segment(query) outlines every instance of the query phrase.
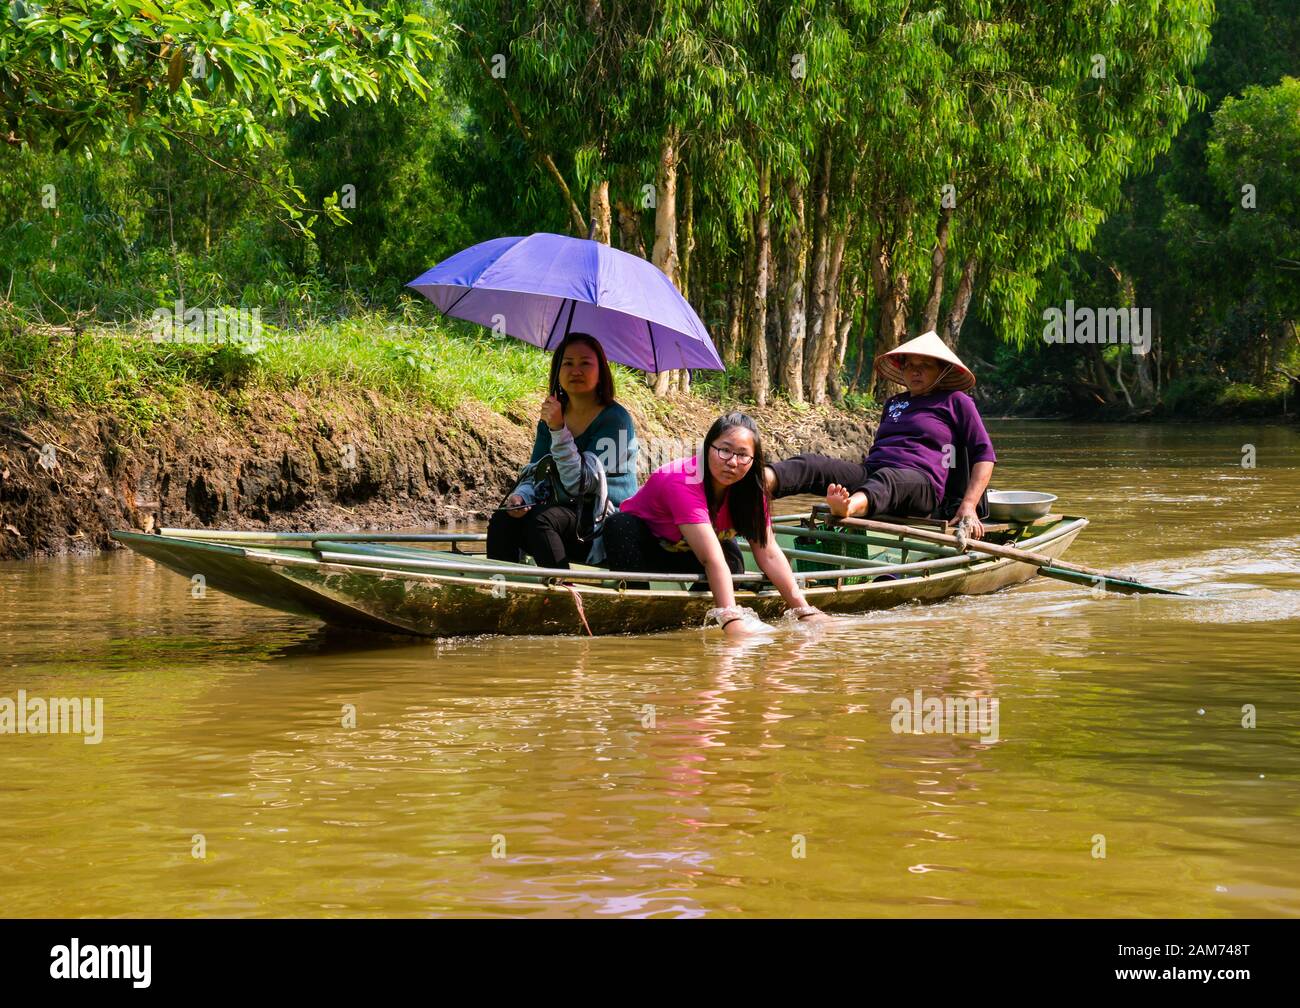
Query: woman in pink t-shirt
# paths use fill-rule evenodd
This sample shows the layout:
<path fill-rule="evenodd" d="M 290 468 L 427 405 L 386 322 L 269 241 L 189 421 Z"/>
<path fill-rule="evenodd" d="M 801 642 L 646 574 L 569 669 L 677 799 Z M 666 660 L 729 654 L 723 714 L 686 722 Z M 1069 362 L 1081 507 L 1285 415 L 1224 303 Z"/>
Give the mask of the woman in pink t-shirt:
<path fill-rule="evenodd" d="M 637 493 L 623 503 L 619 512 L 606 519 L 603 535 L 609 568 L 621 572 L 705 573 L 717 607 L 711 612 L 729 636 L 752 632 L 758 619 L 750 610 L 736 607 L 732 574 L 744 572 L 743 557 L 734 537 L 742 534 L 751 546 L 755 561 L 800 621 L 827 619 L 817 608 L 808 605 L 772 532 L 767 504 L 768 496 L 761 479 L 764 462 L 759 432 L 754 420 L 741 412 L 718 417 L 705 437 L 701 456 L 679 459 L 655 471 Z"/>

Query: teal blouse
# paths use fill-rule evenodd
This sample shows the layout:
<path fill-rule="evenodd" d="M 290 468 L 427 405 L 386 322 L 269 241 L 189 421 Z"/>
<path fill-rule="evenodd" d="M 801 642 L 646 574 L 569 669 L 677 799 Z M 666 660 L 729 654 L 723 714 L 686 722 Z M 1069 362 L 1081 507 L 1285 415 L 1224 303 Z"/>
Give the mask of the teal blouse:
<path fill-rule="evenodd" d="M 574 438 L 579 452 L 592 452 L 599 458 L 606 471 L 608 497 L 617 506 L 637 492 L 636 466 L 639 449 L 632 417 L 619 403 L 612 403 L 603 409 L 580 436 Z M 551 452 L 550 430 L 543 421 L 539 420 L 530 464 L 537 462 Z"/>

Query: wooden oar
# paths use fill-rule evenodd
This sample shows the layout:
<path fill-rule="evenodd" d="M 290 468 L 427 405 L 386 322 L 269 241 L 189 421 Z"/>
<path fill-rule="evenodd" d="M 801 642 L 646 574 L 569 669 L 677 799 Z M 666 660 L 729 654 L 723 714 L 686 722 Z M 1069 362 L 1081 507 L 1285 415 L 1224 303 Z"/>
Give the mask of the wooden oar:
<path fill-rule="evenodd" d="M 1185 593 L 1144 584 L 1131 578 L 1064 561 L 1047 555 L 1003 545 L 983 542 L 972 538 L 965 541 L 964 550 L 1010 559 L 1035 566 L 1045 576 L 1123 594 L 1150 594 L 1185 595 Z M 954 536 L 913 527 L 856 518 L 838 518 L 828 515 L 826 520 L 852 527 L 892 534 L 962 549 L 962 543 Z"/>

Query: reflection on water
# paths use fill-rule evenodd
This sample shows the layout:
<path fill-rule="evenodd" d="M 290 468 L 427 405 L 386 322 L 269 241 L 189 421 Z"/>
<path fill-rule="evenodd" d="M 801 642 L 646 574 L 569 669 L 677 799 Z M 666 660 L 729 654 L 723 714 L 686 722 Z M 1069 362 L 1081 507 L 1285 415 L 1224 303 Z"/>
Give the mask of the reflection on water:
<path fill-rule="evenodd" d="M 784 625 L 773 638 L 732 644 L 699 630 L 639 638 L 524 638 L 428 642 L 354 637 L 214 595 L 195 601 L 185 580 L 130 555 L 2 565 L 0 696 L 103 696 L 106 734 L 98 747 L 67 735 L 0 735 L 0 874 L 10 915 L 485 915 L 666 916 L 879 914 L 905 916 L 1052 915 L 1279 915 L 1300 913 L 1297 657 L 1300 643 L 1300 544 L 1294 508 L 1300 485 L 1300 441 L 1288 430 L 1244 427 L 1097 427 L 996 423 L 1003 489 L 1051 489 L 1067 511 L 1093 518 L 1071 558 L 1199 593 L 1197 598 L 1094 598 L 1081 589 L 1046 580 L 995 596 L 865 615 L 823 629 Z M 891 702 L 922 694 L 997 698 L 1001 715 L 997 742 L 973 734 L 893 733 Z M 1256 444 L 1258 469 L 1241 469 L 1242 444 Z"/>

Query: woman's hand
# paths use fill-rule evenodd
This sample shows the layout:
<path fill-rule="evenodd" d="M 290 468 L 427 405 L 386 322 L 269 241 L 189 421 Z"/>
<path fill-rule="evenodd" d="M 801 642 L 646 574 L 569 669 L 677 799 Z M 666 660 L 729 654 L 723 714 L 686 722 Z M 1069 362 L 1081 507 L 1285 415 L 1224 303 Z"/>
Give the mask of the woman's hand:
<path fill-rule="evenodd" d="M 760 620 L 754 612 L 746 608 L 733 606 L 728 608 L 715 608 L 708 613 L 708 620 L 716 619 L 725 636 L 731 638 L 743 638 L 771 632 L 772 628 Z"/>
<path fill-rule="evenodd" d="M 508 508 L 507 513 L 510 517 L 518 519 L 524 517 L 528 512 L 529 508 L 520 494 L 511 494 L 507 499 L 505 503 Z"/>
<path fill-rule="evenodd" d="M 970 537 L 978 540 L 983 538 L 985 530 L 976 512 L 976 508 L 974 504 L 963 501 L 955 513 L 954 518 L 958 523 L 965 522 L 967 526 L 967 533 Z"/>
<path fill-rule="evenodd" d="M 558 431 L 564 427 L 563 407 L 556 395 L 548 395 L 541 405 L 540 418 L 551 431 Z"/>
<path fill-rule="evenodd" d="M 751 636 L 753 631 L 749 628 L 749 620 L 742 618 L 731 618 L 723 627 L 724 635 L 730 638 L 741 638 Z"/>
<path fill-rule="evenodd" d="M 815 607 L 809 604 L 799 594 L 800 604 L 787 609 L 787 614 L 794 616 L 799 623 L 824 623 L 834 619 Z"/>

